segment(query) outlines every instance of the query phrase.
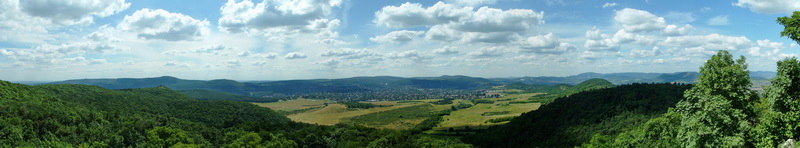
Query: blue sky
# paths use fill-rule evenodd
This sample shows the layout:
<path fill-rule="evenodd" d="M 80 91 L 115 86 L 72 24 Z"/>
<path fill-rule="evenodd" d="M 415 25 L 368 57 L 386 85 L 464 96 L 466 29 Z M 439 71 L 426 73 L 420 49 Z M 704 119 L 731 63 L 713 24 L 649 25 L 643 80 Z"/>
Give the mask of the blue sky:
<path fill-rule="evenodd" d="M 752 71 L 775 71 L 775 61 L 798 55 L 796 42 L 778 36 L 783 27 L 775 23 L 775 19 L 800 9 L 800 0 L 646 0 L 642 1 L 554 0 L 456 0 L 434 1 L 356 0 L 197 1 L 193 0 L 0 0 L 0 63 L 0 79 L 15 81 L 42 81 L 89 78 L 152 77 L 167 75 L 187 79 L 281 80 L 288 79 L 335 78 L 384 75 L 409 77 L 451 75 L 463 75 L 483 77 L 564 76 L 587 72 L 671 72 L 696 71 L 716 50 L 727 50 L 736 55 L 746 56 Z"/>

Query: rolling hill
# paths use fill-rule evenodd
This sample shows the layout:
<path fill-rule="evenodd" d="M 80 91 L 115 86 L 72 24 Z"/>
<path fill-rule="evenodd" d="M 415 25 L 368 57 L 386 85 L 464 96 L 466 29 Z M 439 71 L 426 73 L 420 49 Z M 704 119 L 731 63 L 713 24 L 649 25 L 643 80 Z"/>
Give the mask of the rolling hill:
<path fill-rule="evenodd" d="M 464 137 L 463 141 L 483 147 L 573 147 L 589 140 L 595 134 L 613 135 L 631 129 L 644 122 L 667 111 L 668 107 L 672 107 L 683 98 L 683 92 L 692 86 L 681 84 L 665 84 L 629 84 L 608 88 L 588 90 L 556 99 L 552 102 L 542 106 L 537 110 L 525 113 L 504 125 L 496 126 L 469 136 Z M 593 80 L 598 82 L 601 80 Z"/>

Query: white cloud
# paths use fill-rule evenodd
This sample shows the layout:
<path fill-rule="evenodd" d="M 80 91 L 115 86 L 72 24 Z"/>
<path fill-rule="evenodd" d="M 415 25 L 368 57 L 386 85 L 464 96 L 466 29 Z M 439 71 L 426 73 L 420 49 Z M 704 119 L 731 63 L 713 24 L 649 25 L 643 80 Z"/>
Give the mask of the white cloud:
<path fill-rule="evenodd" d="M 424 9 L 421 4 L 407 2 L 399 6 L 385 6 L 379 11 L 375 13 L 375 18 L 374 22 L 379 25 L 390 27 L 401 28 L 419 26 L 428 26 L 450 22 L 459 21 L 461 18 L 469 16 L 472 12 L 472 7 L 460 7 L 450 4 L 446 4 L 442 2 L 438 2 L 432 6 Z"/>
<path fill-rule="evenodd" d="M 341 62 L 337 60 L 333 59 L 329 59 L 321 61 L 314 63 L 320 65 L 327 66 L 331 67 L 339 65 Z"/>
<path fill-rule="evenodd" d="M 339 57 L 345 59 L 358 59 L 370 57 L 374 57 L 381 56 L 381 54 L 365 49 L 361 49 L 341 48 L 343 49 L 333 50 L 329 50 L 321 53 L 320 56 L 327 57 Z"/>
<path fill-rule="evenodd" d="M 445 0 L 445 2 L 457 5 L 468 6 L 473 6 L 490 5 L 496 3 L 496 0 Z"/>
<path fill-rule="evenodd" d="M 665 21 L 663 17 L 659 17 L 650 13 L 646 11 L 628 8 L 625 8 L 616 12 L 614 18 L 618 23 L 622 24 L 623 29 L 634 33 L 643 32 L 647 32 L 651 31 L 662 30 L 666 25 Z"/>
<path fill-rule="evenodd" d="M 504 54 L 508 52 L 508 50 L 503 47 L 496 46 L 494 47 L 486 47 L 479 49 L 479 50 L 467 53 L 467 55 L 473 58 L 491 58 L 500 57 L 504 55 Z"/>
<path fill-rule="evenodd" d="M 790 14 L 795 11 L 800 10 L 800 1 L 794 0 L 738 0 L 738 2 L 732 4 L 744 8 L 749 8 L 752 12 L 767 13 L 773 14 L 777 13 L 781 13 Z"/>
<path fill-rule="evenodd" d="M 257 53 L 252 55 L 251 57 L 259 58 L 272 59 L 273 59 L 279 55 L 277 53 L 273 53 L 271 52 L 269 53 Z"/>
<path fill-rule="evenodd" d="M 587 39 L 584 44 L 584 48 L 591 50 L 611 51 L 615 51 L 619 50 L 620 45 L 615 43 L 613 40 L 611 40 L 609 35 L 605 34 L 601 34 L 599 29 L 595 28 L 586 31 L 585 36 Z"/>
<path fill-rule="evenodd" d="M 209 22 L 205 20 L 201 21 L 180 13 L 171 13 L 162 9 L 152 10 L 146 8 L 144 9 L 138 10 L 131 15 L 124 18 L 117 26 L 118 29 L 137 33 L 137 38 L 173 41 L 200 40 L 210 33 L 208 27 Z"/>
<path fill-rule="evenodd" d="M 402 30 L 398 31 L 394 31 L 386 34 L 387 35 L 373 37 L 369 39 L 370 41 L 383 43 L 384 42 L 391 42 L 395 43 L 406 42 L 412 41 L 414 39 L 419 38 L 419 36 L 424 34 L 426 32 L 422 31 L 417 31 Z"/>
<path fill-rule="evenodd" d="M 619 5 L 617 3 L 613 2 L 611 3 L 606 3 L 602 5 L 602 8 L 613 7 Z"/>
<path fill-rule="evenodd" d="M 441 55 L 453 55 L 461 53 L 457 50 L 457 47 L 451 46 L 443 46 L 445 47 L 435 49 L 434 48 L 433 53 Z"/>
<path fill-rule="evenodd" d="M 662 32 L 663 35 L 672 36 L 676 36 L 687 35 L 689 31 L 694 27 L 688 24 L 687 24 L 682 27 L 680 27 L 670 24 L 672 25 L 667 25 Z"/>
<path fill-rule="evenodd" d="M 655 36 L 644 35 L 628 33 L 627 30 L 621 29 L 620 28 L 610 39 L 611 41 L 616 44 L 624 44 L 631 43 L 641 45 L 651 45 L 655 43 L 657 39 Z"/>
<path fill-rule="evenodd" d="M 486 7 L 482 7 L 474 11 L 472 7 L 447 4 L 443 2 L 439 2 L 428 8 L 423 8 L 421 4 L 408 2 L 398 6 L 386 6 L 375 14 L 376 18 L 374 22 L 381 26 L 400 28 L 420 26 L 430 26 L 429 30 L 425 33 L 425 38 L 429 40 L 444 41 L 449 42 L 454 41 L 458 41 L 470 43 L 474 42 L 493 43 L 504 43 L 517 40 L 520 34 L 525 34 L 531 31 L 533 26 L 544 23 L 543 19 L 544 12 L 538 12 L 528 9 L 514 9 L 504 10 Z"/>
<path fill-rule="evenodd" d="M 632 57 L 637 58 L 643 58 L 657 56 L 661 54 L 661 50 L 657 47 L 654 47 L 650 50 L 634 49 L 630 51 L 629 55 Z"/>
<path fill-rule="evenodd" d="M 716 34 L 710 34 L 703 36 L 698 35 L 692 36 L 673 36 L 667 37 L 663 42 L 659 43 L 664 46 L 671 47 L 685 48 L 695 50 L 707 50 L 711 51 L 722 50 L 728 50 L 735 51 L 749 48 L 753 43 L 747 38 L 743 36 L 736 37 L 732 36 L 728 36 Z"/>
<path fill-rule="evenodd" d="M 585 52 L 578 53 L 578 58 L 581 59 L 589 61 L 596 61 L 601 59 L 603 57 L 598 53 L 597 53 L 590 51 L 583 51 Z"/>
<path fill-rule="evenodd" d="M 20 10 L 31 16 L 44 18 L 55 24 L 69 25 L 78 24 L 89 24 L 93 23 L 93 16 L 102 17 L 106 17 L 119 12 L 128 8 L 131 4 L 127 3 L 123 0 L 74 0 L 70 1 L 60 0 L 24 0 L 19 2 Z"/>
<path fill-rule="evenodd" d="M 391 52 L 386 55 L 390 59 L 404 59 L 412 61 L 410 62 L 421 63 L 430 62 L 433 58 L 433 56 L 427 55 L 420 53 L 415 50 L 408 50 L 410 51 L 395 52 Z"/>
<path fill-rule="evenodd" d="M 727 25 L 729 24 L 728 17 L 727 15 L 719 15 L 721 16 L 716 16 L 712 18 L 710 18 L 707 22 L 708 25 Z"/>
<path fill-rule="evenodd" d="M 304 59 L 308 57 L 305 54 L 297 52 L 290 52 L 292 53 L 288 53 L 283 57 L 286 59 Z"/>
<path fill-rule="evenodd" d="M 575 50 L 576 47 L 568 43 L 563 43 L 556 37 L 551 33 L 544 35 L 532 36 L 517 42 L 518 47 L 522 49 L 523 52 L 548 53 L 564 53 L 568 51 Z"/>
<path fill-rule="evenodd" d="M 266 1 L 256 4 L 249 0 L 238 2 L 230 0 L 220 9 L 222 15 L 219 19 L 218 29 L 227 32 L 238 33 L 245 32 L 245 33 L 270 36 L 275 35 L 284 35 L 309 32 L 326 32 L 339 26 L 339 19 L 331 20 L 327 19 L 331 14 L 334 7 L 340 7 L 342 0 L 288 0 Z"/>

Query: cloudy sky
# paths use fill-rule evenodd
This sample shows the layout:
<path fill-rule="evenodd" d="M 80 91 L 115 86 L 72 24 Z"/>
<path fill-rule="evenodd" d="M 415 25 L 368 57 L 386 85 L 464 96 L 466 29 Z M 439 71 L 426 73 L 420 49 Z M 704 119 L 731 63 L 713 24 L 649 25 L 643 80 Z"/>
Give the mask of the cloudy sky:
<path fill-rule="evenodd" d="M 587 72 L 669 72 L 696 71 L 716 50 L 729 50 L 735 55 L 745 55 L 752 71 L 774 71 L 776 60 L 798 55 L 796 42 L 778 36 L 783 27 L 774 22 L 777 17 L 790 15 L 793 10 L 800 10 L 800 1 L 792 0 L 627 0 L 615 1 L 593 0 L 454 0 L 434 1 L 364 0 L 293 0 L 243 1 L 203 0 L 0 0 L 0 63 L 0 79 L 16 81 L 100 78 L 175 76 L 186 79 L 280 80 L 287 79 L 335 78 L 384 75 L 410 77 L 422 76 L 461 75 L 484 77 L 541 76 L 564 76 Z"/>

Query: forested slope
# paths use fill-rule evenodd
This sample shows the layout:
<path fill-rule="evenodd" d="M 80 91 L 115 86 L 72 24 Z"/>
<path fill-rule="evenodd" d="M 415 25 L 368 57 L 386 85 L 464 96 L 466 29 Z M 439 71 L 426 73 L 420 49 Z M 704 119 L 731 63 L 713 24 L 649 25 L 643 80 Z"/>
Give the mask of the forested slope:
<path fill-rule="evenodd" d="M 616 134 L 630 129 L 658 115 L 665 113 L 669 107 L 673 107 L 682 98 L 683 92 L 691 85 L 675 84 L 629 84 L 610 88 L 600 89 L 593 89 L 557 99 L 550 103 L 541 107 L 537 110 L 525 113 L 505 125 L 493 127 L 473 135 L 464 137 L 465 142 L 485 147 L 568 147 L 577 146 L 591 139 L 593 134 Z M 603 83 L 598 80 L 588 82 L 591 83 Z"/>
<path fill-rule="evenodd" d="M 269 109 L 243 102 L 225 101 L 198 101 L 165 87 L 116 90 L 110 90 L 96 86 L 69 84 L 58 84 L 30 86 L 0 81 L 0 147 L 171 147 L 175 146 L 192 147 L 253 147 L 257 146 L 276 147 L 363 147 L 372 146 L 395 147 L 442 147 L 450 146 L 469 147 L 456 141 L 434 139 L 399 131 L 381 130 L 343 125 L 331 126 L 319 126 L 292 122 L 287 118 Z"/>

